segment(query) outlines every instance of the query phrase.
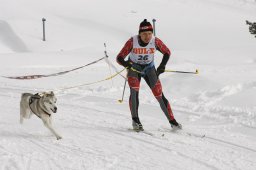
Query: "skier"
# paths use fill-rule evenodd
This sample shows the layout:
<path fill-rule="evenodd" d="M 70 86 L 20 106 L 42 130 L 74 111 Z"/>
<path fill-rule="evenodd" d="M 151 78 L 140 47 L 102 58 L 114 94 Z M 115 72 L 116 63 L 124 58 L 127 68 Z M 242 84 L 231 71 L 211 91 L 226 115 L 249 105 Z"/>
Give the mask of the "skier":
<path fill-rule="evenodd" d="M 128 40 L 118 55 L 116 59 L 119 64 L 127 68 L 128 70 L 127 76 L 130 89 L 129 105 L 132 117 L 132 126 L 135 131 L 143 131 L 143 127 L 138 116 L 139 98 L 138 99 L 141 77 L 143 77 L 146 82 L 151 89 L 155 97 L 159 103 L 162 110 L 165 114 L 172 128 L 182 129 L 182 126 L 175 120 L 169 101 L 165 97 L 162 91 L 161 83 L 159 79 L 159 75 L 165 71 L 165 67 L 169 59 L 171 53 L 167 46 L 158 38 L 153 36 L 153 28 L 150 22 L 145 19 L 140 23 L 139 30 L 139 34 L 132 37 Z M 154 65 L 154 54 L 158 50 L 163 54 L 163 58 L 157 70 Z M 124 60 L 128 54 L 130 54 L 128 60 Z"/>

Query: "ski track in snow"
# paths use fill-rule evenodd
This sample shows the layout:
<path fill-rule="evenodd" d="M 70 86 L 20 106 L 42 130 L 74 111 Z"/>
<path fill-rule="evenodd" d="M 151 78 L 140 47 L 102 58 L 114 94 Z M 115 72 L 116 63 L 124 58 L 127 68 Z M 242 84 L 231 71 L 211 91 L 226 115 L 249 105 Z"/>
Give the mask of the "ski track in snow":
<path fill-rule="evenodd" d="M 173 133 L 167 129 L 159 130 L 156 125 L 147 130 L 152 132 L 154 136 L 146 135 L 148 134 L 129 132 L 128 129 L 130 127 L 130 116 L 127 107 L 123 105 L 121 111 L 119 109 L 120 105 L 110 98 L 103 98 L 99 96 L 84 96 L 71 94 L 72 97 L 68 93 L 61 95 L 61 103 L 58 104 L 60 109 L 58 113 L 54 117 L 55 122 L 54 124 L 60 131 L 64 132 L 62 141 L 56 141 L 52 135 L 45 135 L 45 133 L 49 134 L 41 122 L 35 118 L 25 121 L 21 128 L 18 124 L 18 113 L 14 116 L 17 120 L 17 125 L 12 122 L 13 131 L 1 131 L 2 140 L 0 140 L 0 147 L 4 160 L 3 169 L 33 169 L 34 165 L 44 162 L 44 169 L 80 169 L 93 167 L 93 169 L 107 167 L 111 168 L 118 167 L 125 169 L 132 169 L 137 168 L 124 165 L 120 165 L 127 157 L 130 161 L 135 159 L 140 160 L 141 156 L 135 155 L 141 153 L 146 153 L 148 158 L 155 159 L 156 157 L 152 155 L 154 151 L 163 154 L 172 155 L 171 158 L 175 163 L 173 166 L 177 169 L 185 169 L 177 162 L 181 161 L 193 165 L 192 169 L 220 169 L 222 166 L 237 169 L 235 162 L 240 161 L 249 163 L 253 166 L 255 163 L 252 158 L 256 155 L 256 150 L 254 149 L 215 137 L 208 136 L 206 132 L 206 137 L 200 138 L 186 134 L 186 129 L 182 132 Z M 107 148 L 93 147 L 93 143 L 97 141 L 106 141 L 113 138 L 116 143 L 110 143 L 118 146 L 124 141 L 125 145 L 132 147 L 130 151 L 123 151 L 121 158 L 118 153 L 113 152 Z M 27 88 L 23 87 L 15 89 L 16 87 L 6 88 L 0 88 L 1 100 L 7 103 L 13 102 L 19 100 L 20 93 Z M 30 121 L 35 121 L 39 124 L 36 129 L 44 133 L 30 132 L 27 123 L 34 123 Z M 161 165 L 153 160 L 144 166 L 151 164 L 152 169 Z M 8 111 L 8 113 L 17 112 L 18 105 Z M 4 126 L 8 126 L 8 122 L 3 121 L 1 124 L 1 130 Z M 89 98 L 99 101 L 98 103 L 90 102 Z M 71 162 L 72 166 L 68 164 L 63 164 L 63 161 Z M 12 93 L 2 95 L 11 89 Z M 200 131 L 191 134 L 199 134 L 205 133 Z M 106 108 L 110 103 L 113 108 Z M 8 139 L 11 146 L 6 146 Z M 15 145 L 16 150 L 10 149 Z M 161 160 L 169 164 L 168 160 Z M 133 154 L 133 149 L 138 150 Z M 121 122 L 129 122 L 124 124 Z"/>

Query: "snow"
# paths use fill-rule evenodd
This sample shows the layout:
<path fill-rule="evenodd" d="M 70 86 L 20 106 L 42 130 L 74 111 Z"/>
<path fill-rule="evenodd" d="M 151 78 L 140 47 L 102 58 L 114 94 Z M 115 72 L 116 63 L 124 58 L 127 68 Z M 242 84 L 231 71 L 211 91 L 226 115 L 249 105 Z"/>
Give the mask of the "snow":
<path fill-rule="evenodd" d="M 129 37 L 137 33 L 139 24 L 145 17 L 149 20 L 156 19 L 156 33 L 171 49 L 172 55 L 166 69 L 189 71 L 199 70 L 199 75 L 171 73 L 165 73 L 160 76 L 165 96 L 170 100 L 176 120 L 182 123 L 184 130 L 177 132 L 173 132 L 164 114 L 144 81 L 141 82 L 139 115 L 145 130 L 153 135 L 131 132 L 131 118 L 128 105 L 129 87 L 126 88 L 124 102 L 120 103 L 124 82 L 120 75 L 110 80 L 87 86 L 75 86 L 104 79 L 115 73 L 113 68 L 109 72 L 109 66 L 104 60 L 80 70 L 59 76 L 30 80 L 14 80 L 0 77 L 0 169 L 6 170 L 19 169 L 141 169 L 195 169 L 233 169 L 254 170 L 256 166 L 256 79 L 256 39 L 249 32 L 245 20 L 255 22 L 256 10 L 256 2 L 252 0 L 181 0 L 133 0 L 129 1 L 115 0 L 81 0 L 69 1 L 10 0 L 1 2 L 0 11 L 0 76 L 15 76 L 37 74 L 48 74 L 67 70 L 87 64 L 104 56 L 104 43 L 106 43 L 110 62 L 119 70 L 123 69 L 115 61 L 115 57 Z M 64 139 L 58 140 L 43 126 L 42 121 L 35 116 L 25 121 L 23 125 L 19 125 L 19 103 L 21 93 L 28 92 L 34 93 L 53 90 L 57 93 L 58 112 L 53 115 L 54 126 Z M 42 41 L 42 18 L 46 18 L 46 42 Z M 161 53 L 156 55 L 156 67 L 161 60 Z M 70 89 L 63 88 L 75 87 Z"/>

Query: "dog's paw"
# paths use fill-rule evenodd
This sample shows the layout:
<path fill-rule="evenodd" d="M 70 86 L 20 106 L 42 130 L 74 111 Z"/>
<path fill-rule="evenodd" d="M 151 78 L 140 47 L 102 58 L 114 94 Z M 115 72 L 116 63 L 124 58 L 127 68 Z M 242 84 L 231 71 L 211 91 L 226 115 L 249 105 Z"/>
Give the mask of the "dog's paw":
<path fill-rule="evenodd" d="M 57 136 L 57 140 L 59 140 L 63 138 L 61 136 Z"/>

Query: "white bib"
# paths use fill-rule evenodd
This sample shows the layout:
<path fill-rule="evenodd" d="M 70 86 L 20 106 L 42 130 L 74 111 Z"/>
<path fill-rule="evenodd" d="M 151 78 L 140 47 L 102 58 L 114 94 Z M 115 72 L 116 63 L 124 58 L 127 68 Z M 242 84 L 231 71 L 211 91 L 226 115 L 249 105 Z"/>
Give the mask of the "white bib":
<path fill-rule="evenodd" d="M 129 58 L 132 62 L 139 64 L 144 65 L 151 63 L 153 60 L 154 62 L 154 54 L 156 50 L 155 43 L 155 37 L 152 37 L 152 38 L 146 47 L 143 47 L 139 45 L 138 41 L 138 37 L 137 35 L 133 37 L 133 47 L 130 55 Z"/>

